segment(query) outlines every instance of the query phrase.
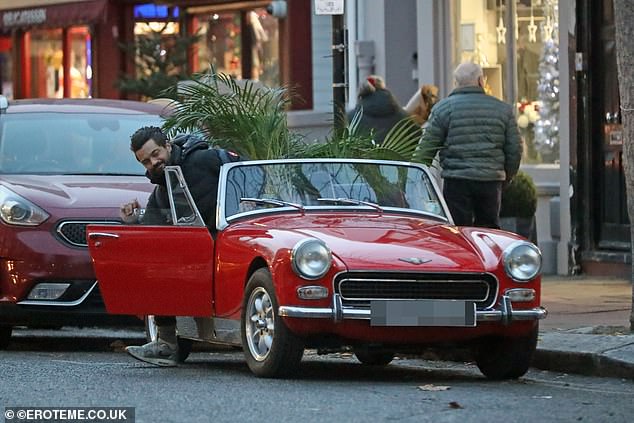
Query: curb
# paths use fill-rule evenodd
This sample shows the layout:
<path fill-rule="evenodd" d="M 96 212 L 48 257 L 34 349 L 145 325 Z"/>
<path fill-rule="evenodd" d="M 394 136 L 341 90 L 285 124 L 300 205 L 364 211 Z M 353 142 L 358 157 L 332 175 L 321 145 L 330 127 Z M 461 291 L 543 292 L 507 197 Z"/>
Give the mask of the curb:
<path fill-rule="evenodd" d="M 611 358 L 600 354 L 577 352 L 567 352 L 543 349 L 538 348 L 535 353 L 532 362 L 531 367 L 537 368 L 543 370 L 584 375 L 589 376 L 624 378 L 634 380 L 634 363 L 627 362 L 620 360 Z"/>
<path fill-rule="evenodd" d="M 531 366 L 540 369 L 560 372 L 573 373 L 591 376 L 625 378 L 634 380 L 634 335 L 626 334 L 612 334 L 604 332 L 595 332 L 593 328 L 582 328 L 563 332 L 553 331 L 540 332 L 536 351 Z"/>

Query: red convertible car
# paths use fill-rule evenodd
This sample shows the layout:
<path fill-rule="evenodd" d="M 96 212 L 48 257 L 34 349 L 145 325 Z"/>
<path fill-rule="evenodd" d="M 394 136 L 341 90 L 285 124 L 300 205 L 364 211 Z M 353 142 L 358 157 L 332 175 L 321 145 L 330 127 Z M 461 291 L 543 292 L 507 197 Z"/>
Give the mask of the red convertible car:
<path fill-rule="evenodd" d="M 444 202 L 426 167 L 402 162 L 345 159 L 306 159 L 238 162 L 222 166 L 216 226 L 205 228 L 178 167 L 167 167 L 166 176 L 171 199 L 172 226 L 124 225 L 120 226 L 88 225 L 89 247 L 106 306 L 110 313 L 177 316 L 179 338 L 242 346 L 250 370 L 261 377 L 292 376 L 299 367 L 305 347 L 322 352 L 353 351 L 360 363 L 385 366 L 399 353 L 418 353 L 430 347 L 472 347 L 476 363 L 484 375 L 493 379 L 517 378 L 526 373 L 536 346 L 539 319 L 546 317 L 546 310 L 540 306 L 541 253 L 535 245 L 514 234 L 498 230 L 455 226 Z"/>

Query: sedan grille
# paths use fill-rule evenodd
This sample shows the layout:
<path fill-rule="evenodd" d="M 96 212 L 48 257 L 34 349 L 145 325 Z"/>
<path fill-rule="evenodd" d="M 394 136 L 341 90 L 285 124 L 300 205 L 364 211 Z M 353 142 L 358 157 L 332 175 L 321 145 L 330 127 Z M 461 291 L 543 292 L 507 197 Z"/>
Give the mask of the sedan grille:
<path fill-rule="evenodd" d="M 120 225 L 122 222 L 114 221 L 63 221 L 58 224 L 56 230 L 62 241 L 73 246 L 80 247 L 87 247 L 86 230 L 86 226 L 90 224 L 107 224 Z"/>
<path fill-rule="evenodd" d="M 477 308 L 486 308 L 494 304 L 497 294 L 497 279 L 491 274 L 420 273 L 359 272 L 347 272 L 338 275 L 335 279 L 335 292 L 341 295 L 343 305 L 369 305 L 371 300 L 409 299 L 414 300 L 420 299 L 441 300 L 463 300 L 476 302 Z"/>

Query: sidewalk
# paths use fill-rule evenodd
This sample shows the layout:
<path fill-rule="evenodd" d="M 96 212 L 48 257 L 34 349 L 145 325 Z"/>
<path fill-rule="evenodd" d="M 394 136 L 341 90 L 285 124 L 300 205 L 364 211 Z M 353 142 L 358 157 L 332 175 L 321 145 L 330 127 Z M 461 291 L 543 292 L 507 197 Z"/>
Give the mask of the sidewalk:
<path fill-rule="evenodd" d="M 549 315 L 540 322 L 540 334 L 536 353 L 533 362 L 533 366 L 541 369 L 598 376 L 607 376 L 634 379 L 634 333 L 629 331 L 632 288 L 630 281 L 612 278 L 544 276 L 542 280 L 542 305 L 548 309 Z"/>

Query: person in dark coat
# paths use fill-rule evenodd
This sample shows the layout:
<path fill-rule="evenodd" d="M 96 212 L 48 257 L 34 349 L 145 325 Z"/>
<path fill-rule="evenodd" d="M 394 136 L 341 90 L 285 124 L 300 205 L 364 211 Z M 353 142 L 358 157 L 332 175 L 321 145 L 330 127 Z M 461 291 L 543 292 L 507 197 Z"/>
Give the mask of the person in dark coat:
<path fill-rule="evenodd" d="M 499 228 L 499 215 L 503 185 L 509 182 L 516 174 L 520 165 L 522 146 L 513 106 L 485 93 L 482 68 L 476 63 L 462 63 L 454 71 L 456 87 L 451 94 L 434 105 L 428 120 L 424 126 L 420 147 L 424 156 L 431 157 L 438 151 L 442 169 L 443 193 L 454 221 L 458 225 L 463 225 Z"/>
<path fill-rule="evenodd" d="M 212 232 L 215 225 L 215 215 L 219 174 L 222 163 L 218 150 L 209 148 L 205 141 L 193 136 L 186 136 L 180 139 L 181 142 L 169 141 L 159 127 L 142 127 L 132 135 L 130 147 L 136 158 L 146 169 L 146 176 L 156 185 L 148 200 L 143 216 L 138 212 L 142 207 L 136 199 L 121 206 L 119 215 L 125 224 L 137 223 L 158 225 L 170 223 L 169 201 L 164 172 L 165 166 L 176 165 L 180 166 L 193 198 L 207 226 Z M 174 316 L 155 316 L 155 322 L 158 328 L 158 339 L 142 346 L 127 346 L 126 351 L 136 359 L 160 366 L 177 366 L 178 346 L 176 335 L 176 320 Z"/>
<path fill-rule="evenodd" d="M 348 112 L 347 117 L 348 122 L 351 123 L 356 114 L 361 113 L 358 129 L 360 134 L 372 134 L 374 141 L 378 144 L 382 143 L 389 131 L 400 121 L 409 116 L 404 110 L 390 91 L 386 88 L 384 80 L 379 76 L 375 75 L 371 75 L 361 84 L 358 94 L 358 101 L 354 110 Z"/>

